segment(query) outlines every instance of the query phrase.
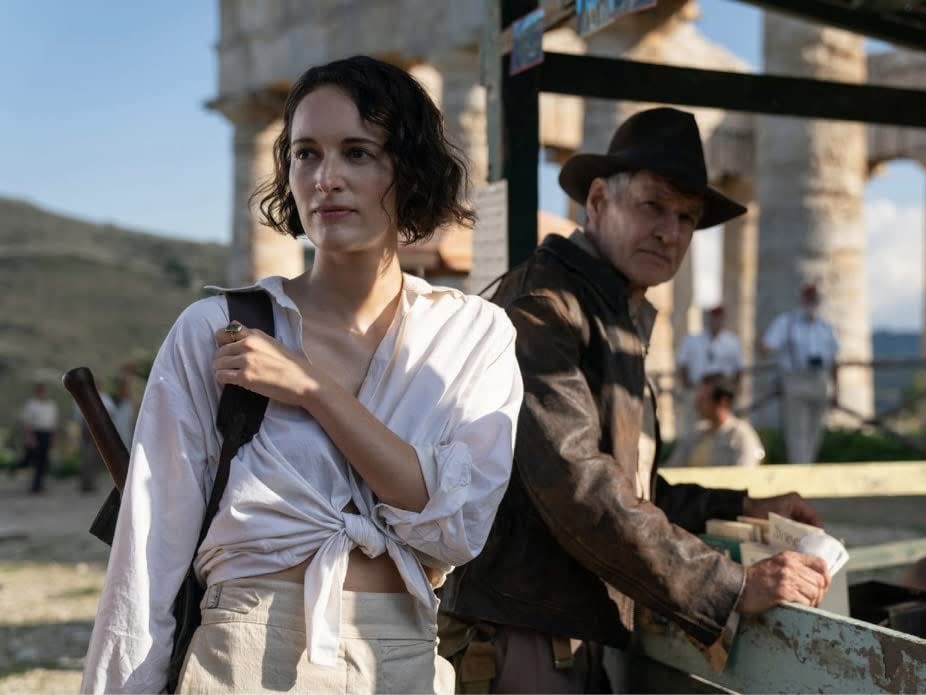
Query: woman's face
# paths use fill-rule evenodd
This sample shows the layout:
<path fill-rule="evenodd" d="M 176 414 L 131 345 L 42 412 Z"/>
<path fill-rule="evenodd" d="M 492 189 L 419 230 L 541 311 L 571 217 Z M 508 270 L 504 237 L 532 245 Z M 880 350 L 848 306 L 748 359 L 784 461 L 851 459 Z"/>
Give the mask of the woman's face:
<path fill-rule="evenodd" d="M 308 237 L 320 251 L 345 253 L 396 247 L 398 237 L 394 192 L 390 187 L 393 180 L 393 165 L 383 146 L 387 135 L 381 128 L 363 121 L 353 100 L 341 89 L 323 85 L 306 95 L 295 110 L 291 127 L 291 160 L 289 182 L 302 225 Z"/>

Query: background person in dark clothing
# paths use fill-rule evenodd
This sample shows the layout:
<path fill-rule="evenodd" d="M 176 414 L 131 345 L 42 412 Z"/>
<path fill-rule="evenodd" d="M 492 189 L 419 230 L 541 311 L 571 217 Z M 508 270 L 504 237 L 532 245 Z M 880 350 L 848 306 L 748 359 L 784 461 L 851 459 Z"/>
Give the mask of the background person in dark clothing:
<path fill-rule="evenodd" d="M 44 491 L 44 482 L 49 466 L 49 453 L 58 424 L 58 406 L 48 395 L 47 386 L 43 383 L 36 383 L 33 394 L 24 405 L 22 413 L 22 422 L 24 434 L 25 452 L 19 467 L 34 467 L 34 473 L 30 491 L 34 494 Z"/>

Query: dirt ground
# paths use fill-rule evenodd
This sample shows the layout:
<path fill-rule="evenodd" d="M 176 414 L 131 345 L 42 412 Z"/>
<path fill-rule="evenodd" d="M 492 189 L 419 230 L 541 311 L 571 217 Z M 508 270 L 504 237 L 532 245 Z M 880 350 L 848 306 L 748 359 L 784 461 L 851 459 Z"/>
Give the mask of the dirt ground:
<path fill-rule="evenodd" d="M 24 473 L 14 479 L 0 472 L 0 695 L 11 693 L 76 693 L 79 687 L 83 662 L 104 574 L 109 549 L 86 531 L 109 490 L 85 496 L 76 491 L 76 479 L 50 480 L 48 493 L 37 497 L 26 494 L 27 479 Z M 832 534 L 845 540 L 849 547 L 926 536 L 926 518 L 921 497 L 814 501 Z M 880 572 L 880 578 L 898 578 L 902 567 Z M 851 583 L 874 575 L 868 572 L 864 577 L 852 574 Z"/>
<path fill-rule="evenodd" d="M 24 493 L 28 482 L 25 472 L 15 479 L 3 472 L 0 481 L 0 693 L 76 693 L 79 689 L 81 673 L 107 561 L 108 547 L 88 534 L 87 529 L 108 491 L 91 494 L 78 493 L 76 479 L 50 480 L 47 494 L 35 496 Z"/>

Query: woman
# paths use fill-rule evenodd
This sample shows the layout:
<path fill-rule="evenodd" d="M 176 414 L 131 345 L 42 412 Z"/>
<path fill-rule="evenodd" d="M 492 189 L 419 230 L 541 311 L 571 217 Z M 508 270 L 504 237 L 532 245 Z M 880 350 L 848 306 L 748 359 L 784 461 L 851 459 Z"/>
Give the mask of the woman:
<path fill-rule="evenodd" d="M 271 398 L 260 432 L 236 454 L 219 511 L 195 557 L 196 572 L 209 587 L 203 602 L 203 624 L 194 635 L 180 679 L 179 691 L 453 692 L 453 669 L 435 654 L 437 600 L 432 590 L 452 568 L 479 554 L 507 484 L 522 386 L 514 354 L 514 331 L 503 311 L 484 301 L 401 273 L 397 244 L 425 239 L 445 222 L 471 223 L 473 215 L 459 201 L 466 182 L 466 170 L 444 137 L 440 114 L 418 83 L 400 69 L 364 56 L 309 69 L 294 85 L 285 106 L 283 130 L 275 145 L 275 177 L 258 192 L 265 223 L 296 238 L 304 232 L 317 248 L 313 269 L 291 280 L 270 276 L 257 284 L 272 296 L 277 339 L 250 329 L 227 333 L 227 307 L 221 296 L 196 302 L 182 314 L 164 343 L 153 368 L 137 424 L 129 477 L 84 675 L 83 691 L 157 692 L 164 687 L 173 627 L 171 602 L 191 558 L 220 447 L 214 424 L 221 386 L 233 383 Z"/>

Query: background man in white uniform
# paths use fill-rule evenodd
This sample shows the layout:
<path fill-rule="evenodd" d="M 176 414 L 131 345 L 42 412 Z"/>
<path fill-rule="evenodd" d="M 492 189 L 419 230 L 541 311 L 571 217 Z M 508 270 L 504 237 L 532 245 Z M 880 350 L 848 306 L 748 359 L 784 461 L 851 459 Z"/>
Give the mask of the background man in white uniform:
<path fill-rule="evenodd" d="M 816 460 L 821 442 L 824 421 L 831 394 L 833 403 L 837 400 L 836 358 L 838 351 L 838 343 L 832 326 L 818 315 L 820 296 L 815 284 L 805 284 L 801 289 L 801 307 L 779 315 L 770 325 L 763 339 L 762 348 L 765 353 L 773 352 L 777 354 L 782 390 L 781 418 L 788 458 L 790 463 L 811 463 Z"/>
<path fill-rule="evenodd" d="M 686 336 L 680 347 L 676 356 L 676 365 L 682 388 L 685 390 L 681 400 L 680 417 L 680 435 L 692 433 L 697 423 L 697 412 L 693 402 L 693 391 L 708 374 L 719 374 L 726 377 L 738 388 L 742 367 L 742 352 L 739 339 L 734 333 L 724 328 L 725 312 L 721 304 L 708 312 L 708 324 L 706 329 L 700 333 Z"/>

